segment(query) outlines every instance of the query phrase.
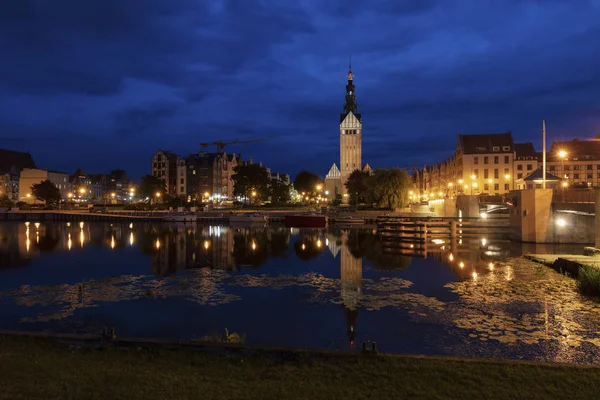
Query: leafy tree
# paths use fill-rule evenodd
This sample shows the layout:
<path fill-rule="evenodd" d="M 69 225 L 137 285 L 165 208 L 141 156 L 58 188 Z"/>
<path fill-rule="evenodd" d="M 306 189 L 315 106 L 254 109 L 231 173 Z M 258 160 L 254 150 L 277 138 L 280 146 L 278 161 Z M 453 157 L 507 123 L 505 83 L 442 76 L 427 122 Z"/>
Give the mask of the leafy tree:
<path fill-rule="evenodd" d="M 0 208 L 11 208 L 14 204 L 5 194 L 4 196 L 0 196 Z"/>
<path fill-rule="evenodd" d="M 235 175 L 233 176 L 234 184 L 234 196 L 241 196 L 249 198 L 253 197 L 257 200 L 261 198 L 267 198 L 269 195 L 269 185 L 271 181 L 269 174 L 266 168 L 258 164 L 244 164 L 234 167 Z M 252 192 L 256 192 L 256 196 L 252 196 Z"/>
<path fill-rule="evenodd" d="M 308 194 L 313 198 L 318 191 L 317 188 L 320 184 L 322 189 L 323 182 L 319 176 L 306 170 L 302 170 L 296 177 L 294 181 L 294 186 L 296 190 L 300 193 L 304 192 Z"/>
<path fill-rule="evenodd" d="M 358 170 L 354 170 L 349 176 L 345 184 L 347 190 L 350 197 L 350 204 L 354 205 L 358 203 L 365 203 L 370 202 L 369 190 L 371 176 L 369 172 Z"/>
<path fill-rule="evenodd" d="M 290 186 L 283 182 L 274 178 L 271 182 L 270 191 L 271 200 L 272 204 L 284 204 L 290 201 L 291 198 L 290 193 Z"/>
<path fill-rule="evenodd" d="M 49 206 L 56 206 L 61 199 L 61 194 L 59 189 L 49 180 L 45 180 L 41 182 L 33 185 L 32 184 L 31 188 L 33 196 L 37 199 L 45 202 Z"/>
<path fill-rule="evenodd" d="M 165 183 L 159 178 L 155 176 L 151 175 L 145 175 L 142 179 L 138 191 L 141 198 L 148 198 L 153 199 L 156 195 L 156 193 L 160 193 L 161 197 L 165 195 L 166 191 Z"/>
<path fill-rule="evenodd" d="M 406 206 L 408 202 L 408 192 L 411 186 L 409 177 L 405 170 L 396 168 L 390 169 L 382 169 L 376 170 L 373 176 L 369 178 L 367 186 L 372 188 L 373 201 L 377 203 L 378 207 L 385 208 L 401 208 Z"/>

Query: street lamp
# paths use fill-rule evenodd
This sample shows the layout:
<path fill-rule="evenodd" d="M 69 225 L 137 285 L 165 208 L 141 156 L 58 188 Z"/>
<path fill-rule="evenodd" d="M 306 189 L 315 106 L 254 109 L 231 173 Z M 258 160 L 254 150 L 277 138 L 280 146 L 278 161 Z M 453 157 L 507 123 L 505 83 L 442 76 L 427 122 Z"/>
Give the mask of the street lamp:
<path fill-rule="evenodd" d="M 564 150 L 562 150 L 558 152 L 558 156 L 560 157 L 561 161 L 561 166 L 563 177 L 564 178 L 566 178 L 566 175 L 564 167 L 564 159 L 566 158 L 567 154 Z"/>

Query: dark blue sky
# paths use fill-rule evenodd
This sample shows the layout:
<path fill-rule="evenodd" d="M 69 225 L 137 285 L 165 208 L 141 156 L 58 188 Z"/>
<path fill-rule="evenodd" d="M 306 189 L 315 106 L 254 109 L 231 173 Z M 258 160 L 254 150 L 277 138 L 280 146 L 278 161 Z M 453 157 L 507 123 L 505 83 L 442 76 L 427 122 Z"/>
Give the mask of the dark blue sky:
<path fill-rule="evenodd" d="M 352 56 L 359 107 L 364 123 L 363 160 L 375 167 L 422 165 L 449 156 L 454 150 L 457 134 L 512 131 L 517 141 L 534 141 L 540 151 L 541 119 L 548 119 L 549 141 L 574 137 L 587 138 L 600 133 L 600 0 L 530 0 L 478 1 L 426 0 L 404 1 L 268 0 L 3 0 L 0 9 L 0 147 L 31 152 L 39 166 L 72 172 L 79 166 L 92 173 L 123 167 L 135 178 L 149 172 L 151 155 L 160 147 L 184 154 L 200 150 L 198 143 L 231 138 L 277 137 L 265 143 L 231 146 L 228 151 L 240 152 L 277 170 L 294 174 L 304 166 L 323 175 L 339 157 L 339 115 L 343 105 L 349 52 Z"/>

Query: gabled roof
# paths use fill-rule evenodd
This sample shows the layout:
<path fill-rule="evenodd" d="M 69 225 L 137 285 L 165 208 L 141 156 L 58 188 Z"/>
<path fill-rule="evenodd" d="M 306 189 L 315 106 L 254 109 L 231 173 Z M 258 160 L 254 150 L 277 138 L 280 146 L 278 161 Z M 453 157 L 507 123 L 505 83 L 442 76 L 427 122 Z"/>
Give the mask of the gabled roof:
<path fill-rule="evenodd" d="M 528 142 L 524 143 L 515 143 L 515 148 L 516 156 L 517 158 L 524 157 L 537 157 L 537 153 L 538 154 L 535 150 L 534 146 L 531 142 Z"/>
<path fill-rule="evenodd" d="M 458 140 L 463 153 L 464 154 L 493 153 L 493 151 L 493 147 L 500 147 L 499 151 L 494 152 L 495 153 L 499 153 L 514 152 L 514 144 L 511 132 L 506 133 L 488 134 L 458 135 Z M 506 151 L 502 148 L 506 146 L 511 148 Z"/>
<path fill-rule="evenodd" d="M 340 178 L 341 176 L 341 175 L 340 171 L 335 163 L 334 163 L 327 174 L 325 178 L 326 179 L 331 179 Z"/>
<path fill-rule="evenodd" d="M 112 170 L 110 174 L 110 178 L 116 180 L 127 179 L 127 175 L 125 170 L 122 170 L 118 169 L 116 170 Z"/>
<path fill-rule="evenodd" d="M 373 171 L 369 164 L 368 163 L 364 164 L 364 165 L 362 169 L 362 171 L 370 173 L 374 172 Z"/>
<path fill-rule="evenodd" d="M 543 179 L 543 175 L 542 168 L 540 167 L 531 173 L 531 174 L 524 178 L 524 181 L 540 181 Z M 546 181 L 559 181 L 560 179 L 559 177 L 546 171 Z"/>
<path fill-rule="evenodd" d="M 341 113 L 340 116 L 340 122 L 341 124 L 350 112 L 346 113 Z M 352 113 L 358 120 L 358 121 L 362 123 L 362 118 L 361 113 Z"/>
<path fill-rule="evenodd" d="M 25 168 L 36 169 L 36 166 L 30 153 L 14 151 L 12 150 L 0 149 L 0 172 L 6 173 L 11 172 L 11 169 L 17 170 L 14 172 L 19 172 Z"/>

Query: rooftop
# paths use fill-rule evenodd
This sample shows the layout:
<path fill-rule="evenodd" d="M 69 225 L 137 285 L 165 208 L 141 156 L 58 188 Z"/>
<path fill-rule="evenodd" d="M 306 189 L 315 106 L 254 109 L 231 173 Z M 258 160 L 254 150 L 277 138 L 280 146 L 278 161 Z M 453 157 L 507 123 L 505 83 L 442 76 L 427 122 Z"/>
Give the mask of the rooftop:
<path fill-rule="evenodd" d="M 464 154 L 496 153 L 502 153 L 513 152 L 514 148 L 514 144 L 511 131 L 506 133 L 484 134 L 479 134 L 465 135 L 459 134 L 458 137 L 459 144 Z M 494 151 L 495 146 L 499 150 Z"/>
<path fill-rule="evenodd" d="M 30 153 L 9 150 L 5 149 L 0 149 L 0 172 L 5 173 L 11 172 L 12 169 L 17 173 L 26 168 L 30 168 L 34 169 L 36 166 Z"/>

